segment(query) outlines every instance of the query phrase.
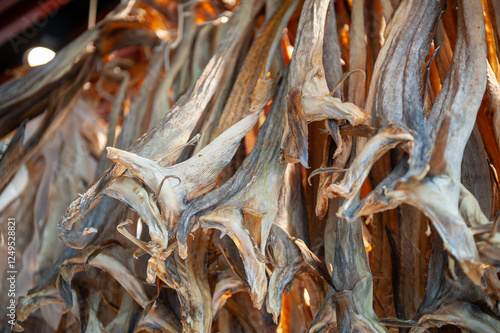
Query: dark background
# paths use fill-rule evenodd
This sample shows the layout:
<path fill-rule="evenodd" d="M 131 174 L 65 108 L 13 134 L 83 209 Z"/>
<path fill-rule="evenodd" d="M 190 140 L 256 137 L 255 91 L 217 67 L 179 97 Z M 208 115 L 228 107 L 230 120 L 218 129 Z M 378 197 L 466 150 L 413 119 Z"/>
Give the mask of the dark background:
<path fill-rule="evenodd" d="M 86 30 L 88 25 L 89 8 L 90 0 L 0 0 L 0 85 L 14 76 L 13 69 L 22 65 L 26 51 L 33 47 L 38 46 L 46 47 L 56 52 L 62 48 Z M 116 0 L 97 0 L 97 23 L 121 1 Z"/>

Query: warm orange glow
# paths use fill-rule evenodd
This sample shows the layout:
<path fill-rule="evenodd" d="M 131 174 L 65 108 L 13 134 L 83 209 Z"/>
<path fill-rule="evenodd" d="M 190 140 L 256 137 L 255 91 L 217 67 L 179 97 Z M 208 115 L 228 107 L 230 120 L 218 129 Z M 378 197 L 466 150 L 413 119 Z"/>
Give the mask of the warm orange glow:
<path fill-rule="evenodd" d="M 487 54 L 488 60 L 497 79 L 500 80 L 500 67 L 496 52 L 496 47 L 494 30 L 492 25 L 491 18 L 488 8 L 488 0 L 481 0 L 484 9 L 483 12 L 485 23 L 485 27 L 487 50 Z"/>

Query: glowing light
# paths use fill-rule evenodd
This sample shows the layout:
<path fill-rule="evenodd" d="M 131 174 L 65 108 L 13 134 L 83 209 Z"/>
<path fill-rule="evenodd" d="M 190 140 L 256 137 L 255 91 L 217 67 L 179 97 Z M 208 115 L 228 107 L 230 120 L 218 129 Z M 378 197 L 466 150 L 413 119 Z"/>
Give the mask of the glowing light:
<path fill-rule="evenodd" d="M 310 297 L 308 292 L 307 289 L 304 289 L 304 299 L 306 306 L 310 306 Z"/>
<path fill-rule="evenodd" d="M 427 221 L 427 227 L 425 233 L 427 237 L 430 237 L 431 235 L 431 230 L 430 225 Z"/>
<path fill-rule="evenodd" d="M 234 0 L 223 0 L 223 3 L 229 7 L 234 7 L 236 3 L 236 1 Z"/>
<path fill-rule="evenodd" d="M 368 239 L 364 236 L 363 237 L 363 241 L 365 249 L 366 252 L 370 252 L 372 249 L 372 247 Z"/>
<path fill-rule="evenodd" d="M 34 67 L 46 64 L 47 63 L 52 60 L 55 56 L 55 52 L 47 48 L 43 47 L 35 47 L 28 51 L 27 60 L 30 67 Z"/>
<path fill-rule="evenodd" d="M 228 17 L 224 16 L 222 16 L 220 20 L 222 22 L 220 23 L 224 23 L 228 22 Z"/>
<path fill-rule="evenodd" d="M 136 238 L 141 238 L 143 228 L 143 224 L 141 218 L 139 218 L 137 224 L 136 234 Z"/>

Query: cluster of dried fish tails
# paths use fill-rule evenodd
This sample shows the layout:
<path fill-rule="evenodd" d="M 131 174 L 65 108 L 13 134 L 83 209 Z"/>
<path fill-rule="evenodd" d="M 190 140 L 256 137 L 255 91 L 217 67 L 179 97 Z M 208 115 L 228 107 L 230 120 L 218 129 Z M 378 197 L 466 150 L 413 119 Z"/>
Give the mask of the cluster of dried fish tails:
<path fill-rule="evenodd" d="M 67 332 L 500 332 L 500 199 L 498 194 L 500 162 L 500 2 L 493 0 L 300 0 L 180 1 L 129 0 L 123 2 L 101 22 L 60 51 L 51 62 L 0 88 L 0 131 L 3 152 L 0 161 L 0 230 L 6 235 L 8 217 L 17 220 L 18 299 L 14 331 Z M 5 305 L 0 310 L 2 330 L 10 329 Z M 1 304 L 7 304 L 7 284 L 0 283 Z M 0 276 L 6 282 L 6 263 L 2 260 Z"/>

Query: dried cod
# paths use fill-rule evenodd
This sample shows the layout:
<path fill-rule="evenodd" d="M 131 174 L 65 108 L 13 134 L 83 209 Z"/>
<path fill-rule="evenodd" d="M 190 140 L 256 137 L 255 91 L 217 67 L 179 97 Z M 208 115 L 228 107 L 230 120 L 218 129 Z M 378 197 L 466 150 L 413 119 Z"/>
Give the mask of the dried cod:
<path fill-rule="evenodd" d="M 0 144 L 0 216 L 17 218 L 17 263 L 22 266 L 18 278 L 17 322 L 13 330 L 72 332 L 340 332 L 435 331 L 500 332 L 499 221 L 498 82 L 500 78 L 498 12 L 495 0 L 466 0 L 296 1 L 128 1 L 124 1 L 107 18 L 58 53 L 57 60 L 33 70 L 19 80 L 0 88 L 5 139 Z M 0 252 L 8 256 L 7 223 L 0 223 Z M 1 331 L 11 329 L 2 308 Z M 6 305 L 8 284 L 0 285 Z"/>

